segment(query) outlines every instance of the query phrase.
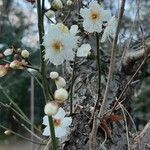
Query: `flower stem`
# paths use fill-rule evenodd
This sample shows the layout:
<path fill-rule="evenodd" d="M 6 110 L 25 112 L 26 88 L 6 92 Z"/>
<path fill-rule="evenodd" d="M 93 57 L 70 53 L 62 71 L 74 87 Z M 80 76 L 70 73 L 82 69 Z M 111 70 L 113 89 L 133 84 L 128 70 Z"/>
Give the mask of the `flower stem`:
<path fill-rule="evenodd" d="M 44 91 L 43 89 L 43 91 L 45 94 L 44 93 L 45 97 L 45 101 L 52 100 L 51 96 L 50 96 L 47 82 L 46 75 L 46 71 L 44 57 L 45 54 L 44 47 L 42 44 L 43 43 L 44 27 L 44 0 L 42 0 L 42 9 L 41 6 L 41 0 L 37 0 L 37 5 L 38 21 L 38 27 L 39 33 L 40 49 L 40 54 L 41 70 L 42 82 Z M 52 117 L 49 117 L 50 130 L 52 139 L 53 150 L 57 150 L 57 143 L 56 139 L 55 134 L 54 126 Z"/>
<path fill-rule="evenodd" d="M 76 62 L 77 52 L 75 52 L 74 61 L 73 66 L 73 70 L 71 82 L 70 96 L 70 115 L 72 115 L 73 111 L 73 88 L 74 82 L 75 70 L 75 66 Z"/>
<path fill-rule="evenodd" d="M 58 149 L 57 146 L 57 142 L 56 138 L 55 133 L 53 122 L 53 118 L 51 117 L 49 117 L 49 120 L 50 130 L 52 138 L 53 150 L 57 150 Z"/>
<path fill-rule="evenodd" d="M 96 33 L 96 38 L 97 52 L 97 63 L 98 77 L 98 94 L 97 103 L 99 101 L 101 93 L 101 59 L 100 50 L 99 37 L 100 36 L 99 33 Z"/>

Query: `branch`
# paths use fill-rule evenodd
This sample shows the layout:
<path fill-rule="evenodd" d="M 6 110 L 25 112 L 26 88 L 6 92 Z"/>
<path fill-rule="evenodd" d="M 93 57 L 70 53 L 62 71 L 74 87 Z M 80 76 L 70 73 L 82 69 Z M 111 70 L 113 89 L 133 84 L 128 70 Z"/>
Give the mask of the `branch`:
<path fill-rule="evenodd" d="M 143 150 L 147 148 L 148 150 L 150 147 L 150 121 L 149 121 L 141 132 L 137 135 L 136 136 L 134 139 L 133 145 L 132 146 L 133 150 L 138 150 L 136 149 Z"/>
<path fill-rule="evenodd" d="M 112 47 L 111 54 L 110 68 L 109 69 L 108 80 L 107 82 L 105 91 L 104 96 L 100 110 L 99 114 L 98 115 L 99 120 L 101 117 L 102 114 L 103 116 L 103 110 L 104 112 L 105 105 L 107 98 L 110 87 L 110 85 L 111 83 L 114 70 L 115 58 L 117 43 L 119 33 L 120 27 L 121 24 L 124 11 L 125 3 L 126 0 L 122 0 L 121 7 L 120 9 L 118 22 L 116 31 L 115 36 Z"/>
<path fill-rule="evenodd" d="M 125 67 L 129 66 L 130 63 L 134 63 L 140 59 L 144 57 L 150 53 L 150 38 L 149 38 L 147 39 L 146 39 L 145 43 L 141 45 L 138 46 L 138 49 L 133 50 L 135 49 L 130 49 L 130 51 L 126 51 L 125 55 L 123 59 L 123 60 L 122 64 L 124 68 Z"/>

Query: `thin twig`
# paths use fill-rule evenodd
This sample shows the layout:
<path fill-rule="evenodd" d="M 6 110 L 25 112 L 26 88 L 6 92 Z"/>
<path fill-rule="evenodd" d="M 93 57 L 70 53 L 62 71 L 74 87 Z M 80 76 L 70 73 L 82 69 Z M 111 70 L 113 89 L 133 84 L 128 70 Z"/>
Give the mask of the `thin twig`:
<path fill-rule="evenodd" d="M 126 0 L 122 0 L 121 6 L 120 8 L 118 22 L 115 35 L 115 39 L 114 37 L 111 53 L 111 58 L 109 71 L 108 76 L 108 80 L 107 82 L 105 91 L 104 96 L 100 110 L 98 116 L 98 118 L 101 118 L 101 116 L 103 113 L 105 106 L 105 105 L 107 98 L 111 83 L 114 70 L 115 58 L 117 44 L 120 28 L 121 24 L 124 11 L 125 3 Z"/>
<path fill-rule="evenodd" d="M 99 35 L 100 37 L 99 33 L 96 33 L 96 38 L 97 52 L 97 63 L 98 77 L 98 93 L 97 104 L 99 100 L 101 95 L 101 58 L 100 51 L 100 47 L 99 42 L 100 44 L 99 39 Z"/>
<path fill-rule="evenodd" d="M 96 137 L 99 125 L 100 125 L 100 120 L 101 116 L 103 113 L 104 107 L 105 109 L 105 105 L 107 98 L 108 93 L 110 86 L 111 82 L 114 69 L 115 58 L 117 43 L 120 27 L 124 11 L 125 4 L 125 0 L 122 0 L 121 7 L 119 12 L 119 16 L 118 23 L 116 31 L 115 36 L 112 47 L 111 54 L 111 59 L 109 71 L 107 85 L 106 83 L 106 87 L 103 100 L 101 105 L 100 110 L 95 121 L 93 121 L 92 131 L 91 132 L 89 138 L 89 142 L 91 146 L 91 148 L 89 145 L 89 150 L 95 150 L 96 148 L 97 142 Z M 95 149 L 91 149 L 93 148 L 93 145 Z M 91 141 L 90 139 L 91 137 Z"/>
<path fill-rule="evenodd" d="M 39 38 L 40 46 L 40 54 L 41 70 L 42 81 L 43 87 L 43 92 L 45 96 L 45 101 L 52 100 L 53 100 L 49 93 L 48 85 L 46 77 L 46 67 L 44 57 L 45 53 L 45 49 L 43 45 L 41 44 L 43 44 L 44 28 L 44 8 L 45 0 L 42 0 L 42 7 L 41 4 L 41 0 L 37 0 L 37 7 L 38 23 Z M 54 124 L 53 126 L 53 121 L 52 117 L 49 117 L 49 121 L 50 129 L 52 140 L 53 150 L 57 150 L 57 143 L 55 135 Z"/>
<path fill-rule="evenodd" d="M 21 123 L 20 122 L 13 114 L 13 119 L 16 121 L 27 131 L 39 140 L 43 141 L 43 139 L 31 131 L 25 124 Z"/>
<path fill-rule="evenodd" d="M 150 57 L 150 54 L 148 56 L 145 57 L 137 69 L 136 71 L 127 83 L 118 98 L 117 98 L 117 101 L 121 103 L 125 100 L 121 101 L 122 97 L 130 85 L 131 83 L 137 74 L 138 74 L 139 71 L 142 67 L 144 65 L 145 62 Z M 112 112 L 114 111 L 117 105 L 117 102 L 114 105 L 112 109 L 110 114 L 112 114 Z M 120 102 L 121 101 L 121 102 Z"/>
<path fill-rule="evenodd" d="M 23 120 L 30 125 L 31 125 L 31 122 L 25 118 L 23 118 L 25 117 L 21 115 L 23 114 L 21 114 L 16 110 L 9 105 L 7 104 L 3 104 L 5 103 L 0 102 L 0 105 L 6 108 L 9 108 L 10 109 Z M 40 133 L 42 132 L 34 125 L 34 128 Z"/>
<path fill-rule="evenodd" d="M 0 85 L 0 89 L 6 97 L 9 101 L 10 101 L 11 105 L 12 103 L 16 110 L 17 109 L 18 110 L 21 115 L 22 113 L 22 115 L 26 120 L 30 121 L 28 118 L 20 108 L 13 100 L 7 93 L 5 89 L 3 88 L 1 84 Z"/>
<path fill-rule="evenodd" d="M 49 146 L 49 145 L 51 142 L 51 138 L 50 138 L 45 147 L 44 150 L 48 150 Z"/>
<path fill-rule="evenodd" d="M 130 143 L 129 136 L 128 131 L 129 133 L 128 128 L 128 126 L 126 116 L 124 111 L 123 106 L 122 104 L 118 102 L 122 111 L 122 112 L 124 119 L 126 130 L 126 134 L 127 140 L 128 150 L 130 150 Z"/>
<path fill-rule="evenodd" d="M 35 144 L 43 145 L 47 145 L 45 143 L 41 143 L 39 142 L 33 141 L 30 139 L 26 137 L 15 132 L 14 131 L 7 128 L 0 124 L 0 127 L 5 130 L 10 130 L 11 133 L 23 139 L 31 142 Z"/>
<path fill-rule="evenodd" d="M 70 115 L 72 115 L 73 111 L 73 90 L 74 82 L 75 78 L 74 80 L 75 76 L 75 68 L 76 62 L 77 52 L 75 52 L 74 60 L 73 65 L 73 71 L 71 81 L 70 94 Z"/>

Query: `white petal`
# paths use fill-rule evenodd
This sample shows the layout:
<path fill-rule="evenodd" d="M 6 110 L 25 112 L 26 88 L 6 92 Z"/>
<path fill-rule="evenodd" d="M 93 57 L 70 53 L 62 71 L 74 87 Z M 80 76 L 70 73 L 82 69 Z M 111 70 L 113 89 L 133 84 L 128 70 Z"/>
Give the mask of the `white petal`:
<path fill-rule="evenodd" d="M 49 124 L 48 116 L 45 115 L 43 118 L 43 123 L 41 124 L 48 126 Z"/>
<path fill-rule="evenodd" d="M 50 136 L 50 129 L 48 125 L 44 130 L 43 133 L 44 136 Z"/>
<path fill-rule="evenodd" d="M 109 21 L 107 26 L 106 27 L 102 36 L 101 42 L 105 42 L 107 38 L 112 37 L 115 35 L 117 24 L 117 19 L 113 16 Z"/>
<path fill-rule="evenodd" d="M 91 48 L 90 44 L 83 44 L 78 48 L 77 55 L 79 57 L 87 57 L 91 49 Z"/>
<path fill-rule="evenodd" d="M 110 20 L 111 16 L 111 11 L 109 10 L 103 10 L 102 13 L 103 17 L 103 21 L 107 21 Z"/>
<path fill-rule="evenodd" d="M 77 29 L 76 24 L 73 28 L 72 26 L 71 32 L 68 32 L 62 33 L 59 26 L 57 25 L 50 25 L 48 31 L 44 36 L 43 38 L 44 40 L 43 44 L 45 47 L 45 59 L 48 60 L 55 65 L 59 65 L 63 63 L 65 59 L 66 60 L 73 60 L 73 53 L 72 49 L 76 47 L 78 39 L 78 38 L 79 37 L 75 36 L 75 32 L 77 32 Z M 61 52 L 55 51 L 54 47 L 53 49 L 53 44 L 55 41 L 59 41 L 63 45 L 61 50 L 59 51 Z"/>
<path fill-rule="evenodd" d="M 58 119 L 59 119 L 63 120 L 66 114 L 64 110 L 63 108 L 62 110 L 61 106 L 58 110 L 57 114 L 52 117 Z"/>
<path fill-rule="evenodd" d="M 80 14 L 83 18 L 87 16 L 88 13 L 89 15 L 89 10 L 86 8 L 83 9 L 82 7 L 80 10 Z"/>
<path fill-rule="evenodd" d="M 89 8 L 94 10 L 98 10 L 102 8 L 101 7 L 98 3 L 97 1 L 91 1 L 89 4 Z"/>
<path fill-rule="evenodd" d="M 68 133 L 67 128 L 60 127 L 56 127 L 55 130 L 55 134 L 57 138 L 61 138 L 67 135 L 68 135 Z"/>
<path fill-rule="evenodd" d="M 70 29 L 70 33 L 74 35 L 75 35 L 79 32 L 78 27 L 77 25 L 72 25 Z"/>
<path fill-rule="evenodd" d="M 61 126 L 66 127 L 70 126 L 72 122 L 72 118 L 70 117 L 65 117 L 62 122 Z"/>

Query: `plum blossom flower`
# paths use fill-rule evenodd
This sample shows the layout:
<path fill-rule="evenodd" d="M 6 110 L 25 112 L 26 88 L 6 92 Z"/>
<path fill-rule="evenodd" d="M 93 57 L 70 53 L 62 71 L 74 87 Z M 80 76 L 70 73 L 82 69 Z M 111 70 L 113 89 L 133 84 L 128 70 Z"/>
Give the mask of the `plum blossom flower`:
<path fill-rule="evenodd" d="M 61 108 L 60 107 L 56 115 L 52 116 L 54 125 L 55 133 L 55 134 L 57 138 L 61 138 L 66 136 L 70 133 L 69 129 L 69 125 L 70 126 L 72 122 L 72 118 L 70 117 L 65 117 L 66 114 L 65 111 Z M 43 133 L 44 136 L 51 136 L 50 132 L 50 128 L 49 123 L 48 116 L 44 116 L 43 119 L 43 125 L 45 125 L 46 126 Z"/>
<path fill-rule="evenodd" d="M 77 56 L 80 57 L 87 57 L 90 53 L 91 48 L 90 44 L 83 44 L 78 48 L 77 52 Z"/>
<path fill-rule="evenodd" d="M 83 24 L 84 30 L 85 30 L 90 33 L 95 32 L 101 33 L 100 32 L 102 31 L 102 27 L 103 21 L 108 21 L 108 20 L 111 16 L 111 15 L 110 11 L 106 10 L 104 10 L 102 6 L 97 3 L 99 2 L 95 1 L 91 1 L 89 4 L 89 8 L 81 8 L 80 13 L 80 15 L 83 17 L 84 21 L 83 19 Z"/>
<path fill-rule="evenodd" d="M 108 22 L 104 30 L 104 32 L 102 36 L 101 42 L 105 42 L 107 38 L 112 37 L 114 37 L 116 31 L 117 25 L 117 19 L 114 15 Z"/>
<path fill-rule="evenodd" d="M 44 35 L 44 40 L 43 44 L 45 47 L 45 59 L 48 60 L 55 65 L 59 65 L 63 63 L 65 59 L 66 60 L 73 60 L 74 56 L 74 52 L 73 49 L 77 47 L 77 45 L 78 37 L 71 33 L 68 28 L 64 25 L 60 23 L 59 24 L 53 25 L 49 25 L 48 31 L 47 34 Z"/>

